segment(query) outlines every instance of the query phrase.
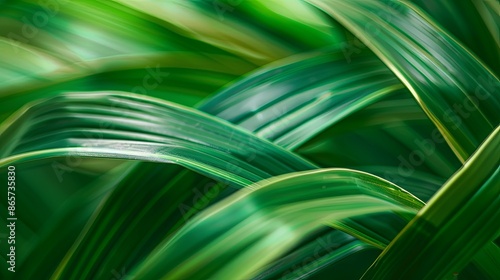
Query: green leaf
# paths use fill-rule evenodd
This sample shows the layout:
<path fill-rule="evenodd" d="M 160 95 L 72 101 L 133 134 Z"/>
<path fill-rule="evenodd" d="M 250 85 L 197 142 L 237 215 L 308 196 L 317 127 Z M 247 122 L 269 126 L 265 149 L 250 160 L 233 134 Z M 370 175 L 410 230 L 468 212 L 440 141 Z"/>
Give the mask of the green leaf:
<path fill-rule="evenodd" d="M 7 177 L 5 165 L 16 164 L 18 206 L 16 275 L 2 269 L 1 279 L 95 279 L 123 278 L 132 271 L 154 280 L 166 275 L 227 278 L 286 279 L 358 279 L 380 253 L 412 246 L 417 263 L 403 253 L 393 261 L 383 254 L 380 262 L 390 270 L 414 270 L 420 260 L 429 264 L 421 273 L 449 279 L 456 271 L 463 279 L 499 279 L 500 254 L 497 221 L 482 221 L 495 210 L 498 185 L 495 157 L 484 164 L 469 158 L 498 124 L 499 93 L 498 62 L 500 53 L 498 5 L 493 1 L 412 1 L 420 6 L 392 1 L 319 1 L 242 1 L 238 0 L 180 1 L 54 1 L 5 1 L 0 8 L 0 105 L 0 177 Z M 409 220 L 427 225 L 417 213 L 450 176 L 452 180 L 426 206 L 422 215 L 443 225 L 434 236 L 424 236 L 435 247 L 424 247 L 415 239 L 401 245 L 400 237 L 418 235 Z M 205 104 L 198 108 L 214 116 L 171 103 L 193 106 L 201 101 Z M 171 101 L 165 103 L 154 98 L 106 91 L 127 91 Z M 348 168 L 358 170 L 332 169 L 290 173 L 320 167 Z M 478 173 L 465 176 L 462 171 L 476 168 Z M 450 185 L 462 187 L 456 193 L 449 191 Z M 336 246 L 320 247 L 323 239 Z M 1 211 L 0 220 L 6 222 L 7 211 Z M 463 170 L 451 177 L 463 161 Z M 473 189 L 482 184 L 486 191 Z M 0 204 L 6 210 L 5 199 Z"/>
<path fill-rule="evenodd" d="M 310 2 L 322 9 L 349 29 L 384 61 L 412 93 L 419 104 L 440 131 L 459 159 L 464 162 L 500 121 L 497 111 L 500 106 L 500 81 L 483 65 L 462 46 L 434 23 L 432 19 L 423 15 L 417 7 L 394 1 L 335 1 L 312 0 Z"/>
<path fill-rule="evenodd" d="M 449 180 L 420 212 L 414 220 L 406 226 L 384 251 L 364 276 L 365 279 L 390 279 L 402 277 L 406 279 L 443 279 L 462 269 L 480 249 L 496 238 L 500 232 L 500 159 L 490 157 L 500 149 L 500 127 L 498 127 L 485 141 L 457 173 L 453 176 Z M 488 270 L 495 269 L 489 266 Z"/>
<path fill-rule="evenodd" d="M 302 55 L 280 62 L 276 67 L 266 67 L 232 85 L 204 103 L 200 108 L 202 110 L 253 131 L 257 135 L 273 141 L 277 144 L 288 149 L 294 149 L 325 129 L 352 113 L 375 102 L 388 95 L 394 94 L 404 87 L 381 61 L 371 55 L 346 59 L 342 53 L 338 50 L 325 53 L 313 53 L 306 56 Z"/>
<path fill-rule="evenodd" d="M 64 95 L 27 107 L 3 124 L 0 142 L 5 149 L 2 154 L 5 158 L 0 161 L 0 166 L 43 158 L 70 155 L 80 157 L 100 157 L 143 160 L 147 161 L 176 163 L 234 186 L 243 186 L 271 176 L 288 172 L 315 168 L 312 164 L 268 142 L 224 122 L 185 107 L 150 98 L 130 94 L 108 93 L 76 93 Z M 194 124 L 193 128 L 185 131 L 184 126 Z"/>
<path fill-rule="evenodd" d="M 389 211 L 395 211 L 404 217 L 420 208 L 423 203 L 405 191 L 381 179 L 365 173 L 350 170 L 336 169 L 328 169 L 285 175 L 251 186 L 245 191 L 241 191 L 205 211 L 191 221 L 173 237 L 169 239 L 160 247 L 134 271 L 135 277 L 149 279 L 174 278 L 204 279 L 211 277 L 226 279 L 226 277 L 247 278 L 252 276 L 268 262 L 278 257 L 324 223 L 364 214 Z M 212 226 L 216 222 L 218 227 Z"/>
<path fill-rule="evenodd" d="M 455 1 L 451 0 L 433 1 L 411 0 L 419 6 L 442 26 L 462 42 L 480 58 L 490 69 L 494 70 L 496 76 L 500 76 L 500 64 L 495 62 L 500 61 L 500 37 L 499 33 L 500 19 L 500 7 L 498 1 L 484 0 L 486 1 L 470 0 Z"/>

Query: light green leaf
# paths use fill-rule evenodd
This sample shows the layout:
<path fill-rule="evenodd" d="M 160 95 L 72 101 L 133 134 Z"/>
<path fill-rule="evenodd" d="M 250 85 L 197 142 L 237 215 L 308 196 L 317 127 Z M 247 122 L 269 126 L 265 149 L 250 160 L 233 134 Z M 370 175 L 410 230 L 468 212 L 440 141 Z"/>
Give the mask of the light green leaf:
<path fill-rule="evenodd" d="M 349 217 L 371 213 L 390 211 L 395 211 L 404 217 L 416 211 L 423 203 L 405 191 L 381 179 L 365 173 L 340 169 L 328 169 L 285 175 L 250 187 L 245 191 L 241 191 L 205 211 L 195 218 L 174 236 L 157 249 L 133 274 L 138 278 L 155 279 L 181 278 L 202 279 L 212 277 L 223 279 L 230 277 L 234 279 L 246 279 L 253 275 L 268 262 L 276 258 L 292 247 L 303 238 L 325 223 Z M 218 227 L 212 226 L 216 220 Z"/>

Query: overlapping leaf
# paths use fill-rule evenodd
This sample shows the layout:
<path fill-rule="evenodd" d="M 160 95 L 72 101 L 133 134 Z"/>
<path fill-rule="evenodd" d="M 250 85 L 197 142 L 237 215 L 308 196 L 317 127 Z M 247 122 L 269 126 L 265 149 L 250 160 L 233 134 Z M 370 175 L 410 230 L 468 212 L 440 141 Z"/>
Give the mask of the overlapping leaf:
<path fill-rule="evenodd" d="M 500 151 L 500 126 L 494 131 L 485 141 L 478 150 L 464 165 L 462 169 L 453 176 L 410 224 L 394 239 L 363 277 L 367 279 L 384 279 L 400 277 L 408 279 L 440 279 L 451 276 L 453 272 L 460 271 L 471 258 L 483 247 L 497 237 L 500 232 L 500 158 L 491 159 L 491 154 Z M 489 267 L 488 270 L 495 271 L 495 267 Z"/>
<path fill-rule="evenodd" d="M 26 108 L 6 122 L 3 126 L 1 143 L 3 147 L 1 166 L 5 166 L 10 163 L 71 154 L 84 157 L 93 156 L 177 163 L 235 186 L 242 186 L 281 173 L 314 168 L 312 164 L 292 154 L 229 124 L 185 107 L 153 99 L 129 94 L 109 93 L 81 93 L 64 95 L 47 100 Z M 185 130 L 187 124 L 194 124 L 195 129 Z M 231 168 L 236 168 L 238 172 L 227 172 Z"/>
<path fill-rule="evenodd" d="M 481 63 L 447 33 L 439 29 L 432 20 L 421 15 L 416 7 L 394 1 L 332 1 L 312 0 L 311 2 L 324 10 L 344 25 L 377 54 L 409 89 L 426 113 L 443 135 L 459 159 L 464 162 L 500 121 L 497 111 L 500 106 L 500 81 Z"/>
<path fill-rule="evenodd" d="M 254 191 L 242 191 L 223 201 L 201 214 L 154 252 L 134 273 L 136 277 L 149 279 L 178 278 L 204 279 L 212 277 L 224 279 L 231 277 L 243 279 L 255 274 L 261 267 L 281 254 L 302 238 L 316 229 L 323 223 L 352 216 L 375 212 L 394 211 L 399 212 L 403 217 L 412 218 L 407 213 L 414 213 L 423 203 L 408 193 L 384 180 L 367 174 L 348 170 L 338 170 L 334 169 L 291 174 L 274 179 L 269 182 L 256 186 Z"/>

